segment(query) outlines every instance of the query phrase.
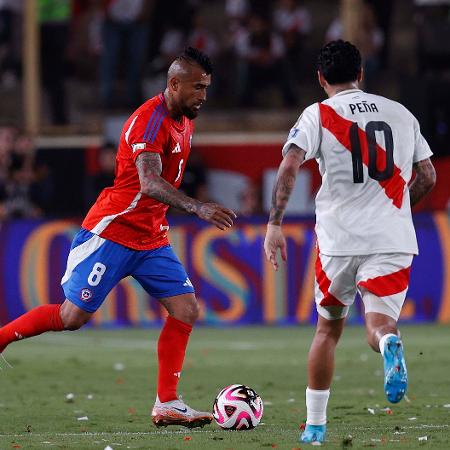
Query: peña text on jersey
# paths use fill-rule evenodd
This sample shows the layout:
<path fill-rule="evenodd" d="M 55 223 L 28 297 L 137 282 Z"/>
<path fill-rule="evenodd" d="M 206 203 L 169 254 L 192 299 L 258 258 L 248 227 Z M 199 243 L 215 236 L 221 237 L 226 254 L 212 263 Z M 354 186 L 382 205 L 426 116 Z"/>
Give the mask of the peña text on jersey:
<path fill-rule="evenodd" d="M 379 112 L 377 107 L 375 103 L 369 103 L 366 101 L 362 101 L 362 102 L 354 104 L 349 104 L 350 110 L 351 108 L 351 112 L 353 115 L 357 109 L 359 113 L 367 112 Z"/>

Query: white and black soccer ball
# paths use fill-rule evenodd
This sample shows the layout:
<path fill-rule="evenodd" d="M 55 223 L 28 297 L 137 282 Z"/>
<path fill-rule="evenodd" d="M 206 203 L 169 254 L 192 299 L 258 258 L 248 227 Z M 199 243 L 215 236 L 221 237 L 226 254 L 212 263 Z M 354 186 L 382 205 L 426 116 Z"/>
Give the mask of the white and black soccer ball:
<path fill-rule="evenodd" d="M 240 384 L 234 384 L 221 390 L 214 401 L 213 410 L 213 416 L 217 424 L 223 429 L 236 430 L 245 430 L 254 428 L 260 423 L 263 413 L 263 402 L 260 396 L 254 390 L 247 386 Z"/>

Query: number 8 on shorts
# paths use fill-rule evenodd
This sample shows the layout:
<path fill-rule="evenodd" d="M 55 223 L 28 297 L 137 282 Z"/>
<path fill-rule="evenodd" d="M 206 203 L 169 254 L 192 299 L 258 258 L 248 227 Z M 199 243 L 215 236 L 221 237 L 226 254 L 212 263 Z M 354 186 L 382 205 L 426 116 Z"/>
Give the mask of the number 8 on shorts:
<path fill-rule="evenodd" d="M 104 264 L 97 262 L 94 265 L 92 270 L 88 278 L 88 284 L 91 286 L 96 286 L 100 283 L 101 279 L 107 268 Z"/>

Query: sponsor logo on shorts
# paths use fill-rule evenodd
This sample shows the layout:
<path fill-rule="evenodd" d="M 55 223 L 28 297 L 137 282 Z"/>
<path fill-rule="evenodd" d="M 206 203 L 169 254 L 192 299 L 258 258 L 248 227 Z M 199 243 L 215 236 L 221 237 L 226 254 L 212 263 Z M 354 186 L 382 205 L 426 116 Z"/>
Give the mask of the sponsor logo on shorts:
<path fill-rule="evenodd" d="M 87 288 L 83 288 L 81 291 L 80 297 L 82 301 L 87 302 L 92 298 L 93 294 L 91 290 Z"/>

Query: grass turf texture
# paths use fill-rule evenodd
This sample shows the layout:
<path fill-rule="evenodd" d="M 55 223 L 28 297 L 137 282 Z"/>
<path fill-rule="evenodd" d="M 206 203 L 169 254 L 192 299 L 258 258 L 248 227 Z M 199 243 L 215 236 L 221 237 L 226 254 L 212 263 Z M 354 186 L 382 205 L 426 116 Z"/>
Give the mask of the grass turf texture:
<path fill-rule="evenodd" d="M 181 428 L 156 429 L 150 421 L 149 413 L 155 396 L 156 364 L 156 342 L 159 330 L 82 330 L 74 333 L 50 334 L 10 345 L 5 354 L 14 369 L 5 368 L 0 373 L 0 449 L 20 448 L 29 449 L 57 448 L 78 449 L 103 449 L 108 445 L 114 449 L 229 449 L 240 450 L 268 448 L 287 449 L 312 448 L 298 442 L 299 424 L 305 419 L 304 392 L 306 381 L 306 358 L 313 331 L 310 327 L 274 328 L 273 327 L 223 329 L 197 328 L 192 336 L 179 391 L 188 404 L 197 409 L 210 410 L 216 393 L 225 386 L 235 383 L 248 384 L 260 394 L 266 404 L 263 422 L 256 430 L 237 432 L 222 431 L 214 424 L 198 431 Z M 384 398 L 381 357 L 370 350 L 365 342 L 364 330 L 360 327 L 348 327 L 338 348 L 335 376 L 328 412 L 328 439 L 324 448 L 450 449 L 450 353 L 448 349 L 449 327 L 427 326 L 402 326 L 410 380 L 408 400 L 391 406 Z M 67 393 L 74 393 L 73 403 L 66 400 Z"/>

